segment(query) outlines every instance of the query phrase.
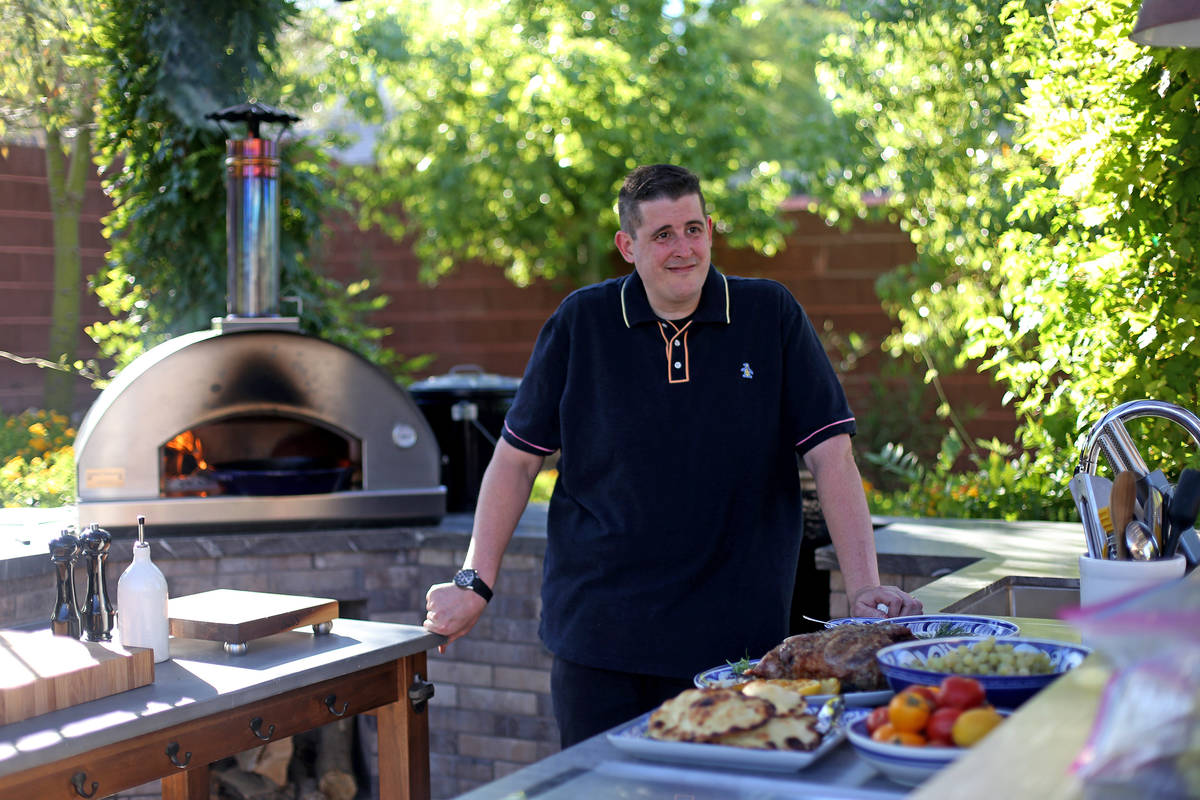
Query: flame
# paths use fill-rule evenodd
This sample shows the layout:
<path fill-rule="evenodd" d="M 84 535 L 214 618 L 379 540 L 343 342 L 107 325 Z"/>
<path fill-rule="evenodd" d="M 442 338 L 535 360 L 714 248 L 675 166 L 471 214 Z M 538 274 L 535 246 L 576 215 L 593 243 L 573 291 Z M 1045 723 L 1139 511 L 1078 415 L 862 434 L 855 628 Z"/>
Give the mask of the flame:
<path fill-rule="evenodd" d="M 209 466 L 204 457 L 202 444 L 192 431 L 185 431 L 166 443 L 165 449 L 175 456 L 176 475 L 182 475 L 182 466 L 185 457 L 190 455 L 195 462 L 197 471 L 207 470 Z"/>

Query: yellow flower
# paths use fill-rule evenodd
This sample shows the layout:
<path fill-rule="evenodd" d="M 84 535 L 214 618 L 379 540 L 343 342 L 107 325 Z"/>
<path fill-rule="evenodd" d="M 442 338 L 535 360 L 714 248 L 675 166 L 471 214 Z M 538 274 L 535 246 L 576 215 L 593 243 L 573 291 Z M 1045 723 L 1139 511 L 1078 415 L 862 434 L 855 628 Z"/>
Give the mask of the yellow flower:
<path fill-rule="evenodd" d="M 30 441 L 30 446 L 40 452 L 45 452 L 50 446 L 49 442 L 46 439 L 38 437 L 40 438 L 35 438 Z"/>
<path fill-rule="evenodd" d="M 18 458 L 14 458 L 6 462 L 0 470 L 0 479 L 9 482 L 14 482 L 18 480 L 21 475 L 24 464 L 23 460 Z"/>
<path fill-rule="evenodd" d="M 40 438 L 47 435 L 47 430 L 44 424 L 40 422 L 38 422 L 29 426 L 27 429 L 34 437 Z"/>

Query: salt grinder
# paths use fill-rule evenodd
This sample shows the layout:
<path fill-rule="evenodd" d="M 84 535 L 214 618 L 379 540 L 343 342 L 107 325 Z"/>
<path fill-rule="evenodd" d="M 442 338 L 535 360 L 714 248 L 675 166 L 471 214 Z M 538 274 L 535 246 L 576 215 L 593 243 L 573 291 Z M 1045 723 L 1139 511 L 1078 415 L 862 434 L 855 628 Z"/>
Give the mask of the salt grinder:
<path fill-rule="evenodd" d="M 80 552 L 80 540 L 68 529 L 64 529 L 59 537 L 50 541 L 49 546 L 51 560 L 57 570 L 57 584 L 56 599 L 51 618 L 51 630 L 54 635 L 67 636 L 77 639 L 81 637 L 81 626 L 79 610 L 76 598 L 74 576 L 74 564 Z"/>
<path fill-rule="evenodd" d="M 111 535 L 94 522 L 81 538 L 82 547 L 88 559 L 87 566 L 88 571 L 87 594 L 82 613 L 85 636 L 91 642 L 111 641 L 111 632 L 115 623 L 115 613 L 111 604 L 106 585 L 105 564 L 111 542 Z"/>

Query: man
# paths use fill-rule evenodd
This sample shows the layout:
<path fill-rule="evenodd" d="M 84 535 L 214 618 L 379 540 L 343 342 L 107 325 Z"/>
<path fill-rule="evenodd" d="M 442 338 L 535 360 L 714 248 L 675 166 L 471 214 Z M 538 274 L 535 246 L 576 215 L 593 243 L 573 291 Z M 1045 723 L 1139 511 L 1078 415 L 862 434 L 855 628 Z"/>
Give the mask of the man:
<path fill-rule="evenodd" d="M 545 456 L 559 451 L 559 478 L 550 502 L 540 635 L 554 657 L 551 677 L 553 706 L 565 747 L 636 716 L 690 686 L 692 675 L 706 668 L 765 653 L 785 637 L 802 530 L 797 453 L 812 473 L 856 617 L 920 613 L 920 603 L 895 587 L 880 586 L 869 511 L 850 446 L 855 423 L 838 380 L 805 313 L 783 286 L 772 281 L 726 277 L 710 264 L 713 228 L 696 176 L 681 167 L 653 164 L 632 171 L 619 192 L 616 246 L 634 272 L 571 293 L 543 327 L 482 484 L 464 572 L 428 591 L 426 629 L 456 640 L 479 620 L 499 576 L 501 560 Z"/>

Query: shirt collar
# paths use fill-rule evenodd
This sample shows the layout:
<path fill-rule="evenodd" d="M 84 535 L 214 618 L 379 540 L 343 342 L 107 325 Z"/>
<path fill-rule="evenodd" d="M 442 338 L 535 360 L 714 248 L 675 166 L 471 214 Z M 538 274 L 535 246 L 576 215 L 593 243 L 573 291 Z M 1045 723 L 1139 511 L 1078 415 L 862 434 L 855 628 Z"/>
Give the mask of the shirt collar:
<path fill-rule="evenodd" d="M 727 278 L 711 264 L 702 289 L 700 301 L 691 318 L 698 322 L 711 322 L 729 324 L 731 319 L 730 300 Z M 647 322 L 656 322 L 658 318 L 649 303 L 643 283 L 636 269 L 622 280 L 620 288 L 620 312 L 626 327 Z"/>

